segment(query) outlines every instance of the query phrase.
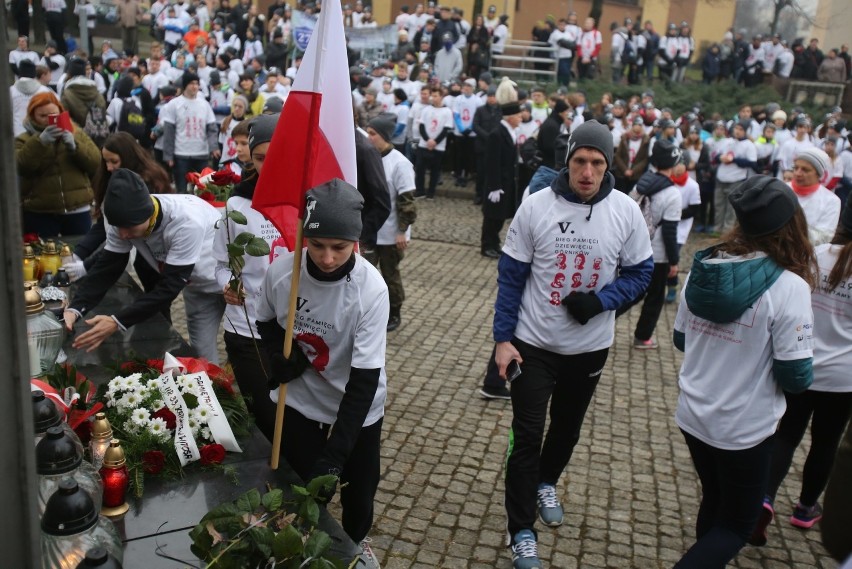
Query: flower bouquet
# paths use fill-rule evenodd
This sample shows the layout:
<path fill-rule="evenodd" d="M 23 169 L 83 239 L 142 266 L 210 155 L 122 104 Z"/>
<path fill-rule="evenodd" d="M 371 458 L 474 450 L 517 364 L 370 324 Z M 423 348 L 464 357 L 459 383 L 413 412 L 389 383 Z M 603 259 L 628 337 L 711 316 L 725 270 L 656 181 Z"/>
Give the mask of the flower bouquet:
<path fill-rule="evenodd" d="M 186 175 L 186 180 L 196 195 L 218 208 L 224 207 L 229 197 L 234 185 L 241 181 L 241 175 L 226 167 L 218 171 L 207 167 L 200 172 L 191 172 Z"/>
<path fill-rule="evenodd" d="M 104 405 L 96 399 L 94 387 L 90 381 L 72 365 L 67 364 L 56 364 L 52 370 L 46 373 L 43 379 L 31 379 L 31 388 L 40 390 L 53 401 L 57 408 L 64 414 L 66 422 L 78 436 L 84 445 L 88 444 L 91 434 L 91 423 L 88 419 L 102 410 Z"/>
<path fill-rule="evenodd" d="M 115 437 L 122 440 L 134 494 L 138 498 L 143 495 L 145 476 L 182 477 L 185 469 L 197 464 L 227 470 L 222 464 L 227 451 L 242 452 L 235 438 L 248 435 L 251 420 L 242 398 L 233 388 L 233 376 L 203 359 L 175 358 L 167 353 L 165 360 L 132 361 L 120 364 L 120 373 L 100 389 L 100 394 Z"/>

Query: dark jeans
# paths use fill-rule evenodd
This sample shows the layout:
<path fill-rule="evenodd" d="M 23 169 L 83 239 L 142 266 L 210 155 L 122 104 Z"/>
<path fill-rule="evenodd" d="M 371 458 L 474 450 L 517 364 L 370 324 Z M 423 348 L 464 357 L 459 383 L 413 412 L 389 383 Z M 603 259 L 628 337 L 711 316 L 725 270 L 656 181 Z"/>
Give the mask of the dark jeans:
<path fill-rule="evenodd" d="M 695 224 L 707 227 L 714 226 L 715 220 L 714 194 L 715 188 L 715 182 L 699 183 L 701 201 L 698 214 L 695 220 Z"/>
<path fill-rule="evenodd" d="M 416 195 L 421 196 L 434 197 L 438 181 L 440 176 L 444 151 L 430 150 L 423 148 L 417 148 L 416 172 L 415 179 Z M 427 190 L 425 187 L 425 177 L 428 170 L 429 174 L 429 186 Z"/>
<path fill-rule="evenodd" d="M 398 313 L 405 299 L 405 295 L 399 266 L 404 257 L 404 250 L 400 249 L 395 245 L 377 245 L 375 250 L 378 258 L 378 266 L 388 288 L 390 309 L 391 307 L 391 313 Z"/>
<path fill-rule="evenodd" d="M 57 52 L 64 55 L 67 51 L 67 46 L 64 37 L 64 33 L 65 23 L 63 13 L 46 11 L 45 14 L 45 20 L 46 26 L 50 34 L 52 40 L 56 41 L 57 47 Z"/>
<path fill-rule="evenodd" d="M 373 504 L 380 477 L 380 443 L 383 418 L 372 425 L 361 428 L 358 438 L 340 475 L 340 498 L 342 509 L 342 528 L 354 542 L 358 543 L 366 537 L 372 525 L 374 508 Z M 327 441 L 331 425 L 322 424 L 307 418 L 292 407 L 286 406 L 281 446 L 283 456 L 299 476 L 306 482 L 310 479 L 316 461 L 321 455 Z"/>
<path fill-rule="evenodd" d="M 475 139 L 469 136 L 455 137 L 454 173 L 457 178 L 469 177 L 474 171 L 476 167 Z"/>
<path fill-rule="evenodd" d="M 513 415 L 505 478 L 508 530 L 511 536 L 523 529 L 532 529 L 536 519 L 536 493 L 539 483 L 556 484 L 569 462 L 579 438 L 586 410 L 593 396 L 608 354 L 608 349 L 578 355 L 562 355 L 540 349 L 515 339 L 513 343 L 523 359 L 521 375 L 513 381 L 511 392 Z M 550 424 L 545 438 L 544 429 L 550 402 Z"/>
<path fill-rule="evenodd" d="M 840 440 L 844 433 L 852 411 L 852 392 L 828 392 L 806 391 L 799 394 L 785 393 L 787 408 L 778 428 L 773 449 L 768 489 L 766 495 L 774 500 L 775 496 L 791 465 L 795 452 L 805 433 L 811 422 L 811 446 L 803 469 L 802 486 L 799 501 L 806 506 L 813 506 L 826 487 Z"/>
<path fill-rule="evenodd" d="M 664 304 L 666 283 L 670 266 L 669 263 L 656 263 L 655 261 L 651 280 L 645 294 L 640 316 L 634 334 L 635 338 L 644 341 L 650 339 L 652 336 Z"/>
<path fill-rule="evenodd" d="M 187 193 L 187 186 L 186 175 L 191 172 L 199 172 L 209 164 L 208 157 L 185 157 L 175 156 L 172 170 L 176 193 Z"/>
<path fill-rule="evenodd" d="M 500 239 L 499 234 L 503 227 L 505 220 L 501 219 L 496 219 L 483 216 L 483 220 L 481 232 L 481 252 L 491 250 L 500 251 Z"/>
<path fill-rule="evenodd" d="M 480 199 L 485 199 L 485 189 L 486 175 L 488 164 L 488 154 L 484 151 L 477 151 L 476 156 L 476 180 L 475 195 Z"/>
<path fill-rule="evenodd" d="M 573 58 L 560 58 L 558 61 L 557 80 L 560 85 L 567 86 L 572 78 L 572 70 Z"/>
<path fill-rule="evenodd" d="M 270 369 L 270 365 L 265 351 L 261 348 L 258 353 L 252 338 L 225 331 L 224 338 L 227 356 L 232 368 L 241 393 L 246 399 L 248 409 L 254 416 L 257 427 L 270 442 L 273 438 L 276 408 L 276 404 L 270 399 L 266 376 Z M 258 343 L 260 338 L 256 337 Z"/>
<path fill-rule="evenodd" d="M 24 233 L 36 233 L 43 238 L 51 238 L 59 236 L 84 235 L 88 232 L 92 224 L 91 213 L 88 211 L 70 214 L 61 214 L 39 213 L 23 211 L 23 227 Z"/>
<path fill-rule="evenodd" d="M 768 478 L 773 436 L 753 447 L 743 450 L 724 450 L 713 447 L 682 431 L 687 444 L 702 487 L 702 498 L 696 522 L 696 542 L 674 567 L 678 569 L 721 569 L 734 558 L 750 536 L 758 521 Z"/>

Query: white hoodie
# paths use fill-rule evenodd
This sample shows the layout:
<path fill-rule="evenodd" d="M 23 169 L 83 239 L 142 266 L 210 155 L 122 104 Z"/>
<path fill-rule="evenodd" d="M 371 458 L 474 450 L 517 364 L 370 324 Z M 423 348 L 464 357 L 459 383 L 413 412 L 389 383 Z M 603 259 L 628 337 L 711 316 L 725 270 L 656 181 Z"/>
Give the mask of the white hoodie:
<path fill-rule="evenodd" d="M 27 109 L 30 101 L 35 94 L 43 92 L 52 92 L 49 88 L 43 85 L 33 78 L 19 78 L 13 85 L 9 87 L 10 97 L 12 103 L 14 136 L 16 137 L 25 132 L 23 121 L 26 117 Z"/>

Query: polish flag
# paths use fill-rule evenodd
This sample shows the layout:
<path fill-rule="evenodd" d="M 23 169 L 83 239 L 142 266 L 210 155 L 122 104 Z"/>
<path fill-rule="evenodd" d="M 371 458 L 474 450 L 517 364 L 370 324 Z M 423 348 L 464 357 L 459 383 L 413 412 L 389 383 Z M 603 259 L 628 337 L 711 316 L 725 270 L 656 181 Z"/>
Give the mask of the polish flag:
<path fill-rule="evenodd" d="M 342 12 L 340 0 L 326 0 L 276 127 L 252 201 L 253 208 L 260 212 L 278 228 L 290 250 L 294 249 L 296 226 L 304 211 L 306 191 L 335 178 L 340 178 L 357 187 L 354 118 Z"/>

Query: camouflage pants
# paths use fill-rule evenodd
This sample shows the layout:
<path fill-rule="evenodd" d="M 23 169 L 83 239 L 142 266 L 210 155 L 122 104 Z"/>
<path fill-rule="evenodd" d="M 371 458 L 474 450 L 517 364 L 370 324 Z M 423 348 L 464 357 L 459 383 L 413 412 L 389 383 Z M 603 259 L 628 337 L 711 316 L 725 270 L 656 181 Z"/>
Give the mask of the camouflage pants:
<path fill-rule="evenodd" d="M 404 256 L 404 251 L 400 249 L 395 245 L 377 245 L 375 249 L 378 256 L 378 266 L 387 285 L 389 293 L 389 302 L 392 314 L 394 310 L 399 310 L 402 305 L 405 298 L 405 294 L 399 269 L 399 265 Z"/>

